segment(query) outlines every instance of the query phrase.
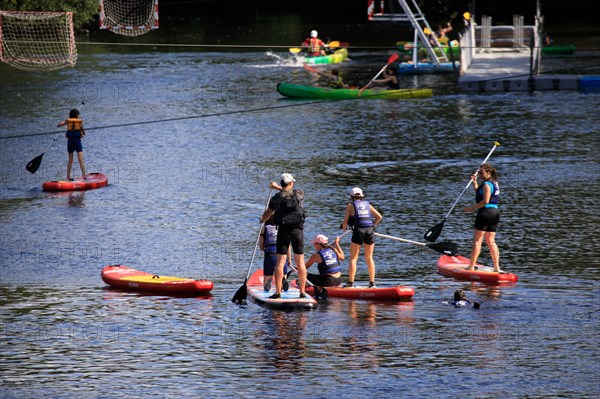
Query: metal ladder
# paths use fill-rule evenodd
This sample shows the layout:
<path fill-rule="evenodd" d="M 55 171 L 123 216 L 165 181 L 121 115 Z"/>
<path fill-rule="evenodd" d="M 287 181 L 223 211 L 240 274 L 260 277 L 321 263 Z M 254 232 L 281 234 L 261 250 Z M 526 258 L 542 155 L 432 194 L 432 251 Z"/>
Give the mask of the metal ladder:
<path fill-rule="evenodd" d="M 384 5 L 385 1 L 381 0 L 379 7 L 376 7 L 375 0 L 369 0 L 368 9 L 368 19 L 374 21 L 411 22 L 415 33 L 414 38 L 415 47 L 413 53 L 413 61 L 417 66 L 417 56 L 418 48 L 417 44 L 419 39 L 427 50 L 429 58 L 434 63 L 439 66 L 440 62 L 447 62 L 449 61 L 438 40 L 421 10 L 417 4 L 416 0 L 397 0 L 405 14 L 395 13 L 384 13 Z M 434 44 L 432 45 L 424 31 L 424 27 L 430 30 Z M 440 55 L 438 56 L 434 50 L 438 47 Z M 375 13 L 375 8 L 379 8 L 380 13 Z"/>
<path fill-rule="evenodd" d="M 449 62 L 449 61 L 440 45 L 434 32 L 417 4 L 416 0 L 410 0 L 411 6 L 407 0 L 398 0 L 398 2 L 404 11 L 412 25 L 415 31 L 415 36 L 418 36 L 427 50 L 430 59 L 438 66 L 441 62 Z M 434 45 L 431 44 L 429 39 L 425 33 L 419 22 L 422 22 L 425 27 L 428 28 L 434 41 Z M 440 56 L 436 55 L 435 48 L 440 49 Z"/>

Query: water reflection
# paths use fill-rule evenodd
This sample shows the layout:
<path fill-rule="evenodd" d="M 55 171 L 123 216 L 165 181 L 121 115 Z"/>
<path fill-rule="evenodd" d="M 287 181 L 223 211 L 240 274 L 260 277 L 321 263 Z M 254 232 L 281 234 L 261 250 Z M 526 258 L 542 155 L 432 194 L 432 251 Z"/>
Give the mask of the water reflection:
<path fill-rule="evenodd" d="M 297 312 L 271 311 L 264 309 L 271 314 L 265 314 L 263 319 L 264 329 L 256 329 L 255 336 L 258 348 L 262 351 L 265 360 L 278 370 L 289 372 L 289 374 L 297 374 L 301 369 L 307 348 L 307 343 L 304 336 L 307 325 L 308 313 L 301 311 Z"/>

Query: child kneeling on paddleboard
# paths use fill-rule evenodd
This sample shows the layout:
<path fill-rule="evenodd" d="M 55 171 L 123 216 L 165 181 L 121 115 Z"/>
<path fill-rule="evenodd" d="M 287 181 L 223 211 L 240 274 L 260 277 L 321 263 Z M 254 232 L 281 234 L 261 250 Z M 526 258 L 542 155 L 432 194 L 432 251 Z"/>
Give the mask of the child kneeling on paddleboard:
<path fill-rule="evenodd" d="M 263 282 L 265 291 L 270 291 L 272 284 L 272 280 L 277 260 L 277 238 L 278 228 L 275 224 L 273 216 L 271 216 L 265 223 L 260 235 L 259 246 L 264 253 L 263 270 Z M 289 285 L 286 278 L 289 271 L 288 264 L 289 262 L 291 265 L 291 248 L 289 248 L 287 260 L 284 268 L 283 291 L 288 291 Z"/>
<path fill-rule="evenodd" d="M 329 245 L 327 236 L 319 234 L 311 242 L 314 246 L 316 252 L 308 258 L 305 264 L 307 269 L 311 266 L 316 263 L 318 267 L 319 274 L 308 274 L 306 279 L 314 285 L 320 287 L 329 287 L 341 285 L 341 268 L 340 261 L 344 260 L 345 256 L 339 244 L 340 237 L 336 237 L 333 245 Z"/>

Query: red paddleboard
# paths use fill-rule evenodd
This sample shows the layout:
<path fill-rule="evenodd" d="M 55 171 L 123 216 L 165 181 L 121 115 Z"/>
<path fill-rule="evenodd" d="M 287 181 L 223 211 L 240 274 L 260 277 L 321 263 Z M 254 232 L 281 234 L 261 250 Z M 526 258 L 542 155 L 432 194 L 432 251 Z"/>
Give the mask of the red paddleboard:
<path fill-rule="evenodd" d="M 356 286 L 352 287 L 334 286 L 332 287 L 323 287 L 327 292 L 327 296 L 331 297 L 349 299 L 374 300 L 411 300 L 414 295 L 414 289 L 410 287 L 404 286 L 380 287 L 372 287 L 374 288 Z M 306 292 L 314 296 L 314 289 L 307 284 Z M 292 282 L 292 286 L 297 286 L 297 279 Z"/>
<path fill-rule="evenodd" d="M 511 273 L 501 272 L 494 272 L 493 268 L 477 264 L 474 271 L 467 270 L 470 260 L 462 256 L 454 256 L 442 255 L 437 262 L 437 269 L 439 274 L 449 277 L 452 277 L 460 280 L 477 281 L 489 284 L 510 283 L 516 283 L 518 279 L 517 275 Z"/>
<path fill-rule="evenodd" d="M 106 186 L 108 183 L 108 177 L 101 173 L 89 173 L 84 176 L 78 177 L 71 181 L 64 180 L 52 181 L 47 181 L 42 184 L 43 190 L 52 192 L 63 191 L 77 191 L 94 189 Z"/>
<path fill-rule="evenodd" d="M 312 309 L 317 307 L 317 301 L 307 293 L 306 298 L 299 298 L 299 289 L 293 286 L 289 287 L 288 291 L 282 291 L 281 298 L 275 299 L 268 298 L 275 293 L 275 284 L 273 283 L 270 291 L 264 291 L 263 280 L 263 270 L 259 269 L 251 276 L 247 283 L 248 293 L 256 302 L 262 305 L 276 309 Z"/>
<path fill-rule="evenodd" d="M 141 271 L 120 265 L 109 265 L 102 269 L 101 276 L 104 282 L 112 287 L 132 291 L 142 291 L 169 294 L 205 294 L 212 290 L 213 286 L 213 282 L 209 280 L 197 280 L 186 278 L 167 276 L 161 276 Z"/>

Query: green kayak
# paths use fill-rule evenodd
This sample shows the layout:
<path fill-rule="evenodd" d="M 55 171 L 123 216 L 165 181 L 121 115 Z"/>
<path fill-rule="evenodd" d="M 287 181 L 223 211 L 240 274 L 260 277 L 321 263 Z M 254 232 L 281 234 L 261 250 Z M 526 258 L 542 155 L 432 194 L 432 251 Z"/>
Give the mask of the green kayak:
<path fill-rule="evenodd" d="M 574 45 L 550 45 L 542 47 L 542 54 L 549 55 L 570 55 L 574 53 L 576 48 Z"/>
<path fill-rule="evenodd" d="M 309 57 L 305 57 L 305 62 L 309 64 L 333 64 L 340 63 L 346 60 L 348 56 L 348 52 L 346 48 L 340 48 L 342 49 L 335 50 L 333 54 L 322 56 Z"/>
<path fill-rule="evenodd" d="M 279 83 L 276 90 L 285 97 L 301 99 L 350 99 L 354 98 L 359 99 L 411 99 L 432 97 L 432 89 L 411 89 L 389 90 L 380 90 L 366 89 L 359 95 L 360 89 L 336 89 L 297 85 L 286 83 Z"/>

